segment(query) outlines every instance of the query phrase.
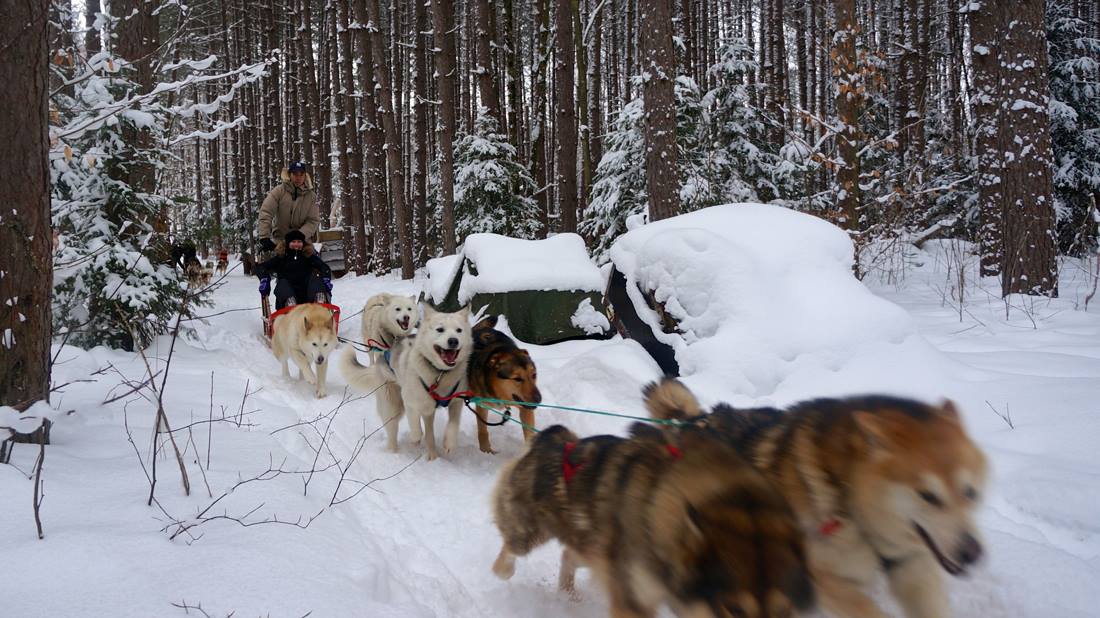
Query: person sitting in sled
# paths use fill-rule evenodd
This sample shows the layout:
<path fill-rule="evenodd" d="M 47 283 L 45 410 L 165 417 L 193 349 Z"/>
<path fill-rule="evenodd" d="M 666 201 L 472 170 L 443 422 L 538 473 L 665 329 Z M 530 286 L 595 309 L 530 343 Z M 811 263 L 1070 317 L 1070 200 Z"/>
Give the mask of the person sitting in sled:
<path fill-rule="evenodd" d="M 320 297 L 323 302 L 332 292 L 331 270 L 316 253 L 301 231 L 292 229 L 275 247 L 275 257 L 255 266 L 255 273 L 260 279 L 259 293 L 266 297 L 271 291 L 270 278 L 273 273 L 278 279 L 275 289 L 276 310 L 303 302 L 312 302 Z"/>

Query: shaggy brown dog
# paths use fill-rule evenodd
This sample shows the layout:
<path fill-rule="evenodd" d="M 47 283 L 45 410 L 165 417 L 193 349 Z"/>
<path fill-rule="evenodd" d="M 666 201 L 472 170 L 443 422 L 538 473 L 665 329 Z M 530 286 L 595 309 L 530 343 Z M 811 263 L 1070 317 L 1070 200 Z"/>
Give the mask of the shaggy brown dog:
<path fill-rule="evenodd" d="M 674 445 L 660 429 L 636 423 L 629 438 L 602 435 L 581 440 L 562 425 L 553 426 L 539 433 L 524 456 L 506 465 L 499 476 L 493 499 L 495 520 L 504 542 L 492 570 L 504 580 L 514 575 L 515 559 L 554 537 L 564 546 L 558 587 L 572 592 L 576 567 L 589 566 L 609 593 L 613 617 L 649 617 L 665 604 L 682 617 L 789 617 L 813 605 L 813 591 L 803 553 L 803 538 L 792 513 L 782 496 L 728 445 L 704 432 L 685 432 Z"/>
<path fill-rule="evenodd" d="M 806 401 L 782 411 L 768 408 L 740 410 L 721 404 L 705 415 L 691 392 L 676 380 L 668 379 L 647 389 L 647 407 L 655 418 L 685 420 L 734 446 L 780 489 L 794 510 L 806 535 L 809 563 L 823 608 L 834 617 L 885 617 L 866 591 L 883 570 L 894 596 L 910 618 L 937 618 L 951 615 L 940 569 L 957 577 L 983 554 L 972 518 L 981 497 L 987 473 L 986 458 L 967 435 L 951 401 L 937 407 L 906 399 L 876 396 Z"/>

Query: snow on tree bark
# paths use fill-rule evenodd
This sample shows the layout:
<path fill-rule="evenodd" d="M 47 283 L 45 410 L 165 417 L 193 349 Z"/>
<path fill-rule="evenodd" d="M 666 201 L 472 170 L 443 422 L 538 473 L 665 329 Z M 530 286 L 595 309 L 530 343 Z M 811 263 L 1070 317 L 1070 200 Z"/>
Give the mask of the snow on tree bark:
<path fill-rule="evenodd" d="M 645 106 L 646 179 L 651 221 L 675 216 L 680 210 L 678 198 L 679 180 L 676 159 L 676 134 L 674 83 L 675 58 L 672 41 L 672 26 L 670 0 L 655 0 L 639 4 L 643 56 L 642 71 L 645 80 L 643 90 Z"/>
<path fill-rule="evenodd" d="M 53 287 L 48 163 L 49 139 L 47 132 L 47 79 L 49 55 L 47 45 L 47 1 L 17 2 L 8 7 L 0 32 L 8 47 L 4 61 L 0 63 L 0 78 L 6 86 L 0 92 L 0 109 L 18 110 L 18 121 L 5 122 L 0 128 L 0 155 L 18 170 L 18 178 L 9 183 L 7 205 L 0 214 L 0 241 L 6 249 L 0 255 L 0 404 L 23 410 L 36 401 L 48 400 L 51 329 L 51 292 Z"/>

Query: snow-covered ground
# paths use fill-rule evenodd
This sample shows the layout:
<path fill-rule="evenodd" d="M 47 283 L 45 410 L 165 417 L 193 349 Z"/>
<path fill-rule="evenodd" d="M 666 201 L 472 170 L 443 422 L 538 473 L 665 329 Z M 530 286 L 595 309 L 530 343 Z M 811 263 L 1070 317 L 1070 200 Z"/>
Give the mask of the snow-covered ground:
<path fill-rule="evenodd" d="M 582 570 L 576 602 L 555 590 L 559 548 L 550 543 L 519 563 L 514 579 L 501 583 L 488 570 L 500 544 L 487 504 L 500 463 L 522 451 L 518 426 L 494 428 L 495 457 L 478 451 L 473 415 L 464 417 L 459 449 L 449 458 L 428 463 L 409 443 L 402 423 L 400 453 L 386 453 L 372 399 L 355 400 L 340 408 L 343 377 L 330 371 L 330 397 L 317 401 L 306 384 L 284 381 L 260 334 L 254 279 L 244 278 L 237 269 L 215 294 L 216 308 L 175 346 L 163 403 L 186 459 L 193 493 L 186 498 L 172 458 L 157 457 L 157 506 L 145 506 L 150 487 L 125 425 L 147 465 L 154 417 L 150 403 L 133 395 L 103 406 L 102 402 L 125 392 L 115 371 L 91 375 L 109 364 L 130 379 L 141 380 L 146 370 L 140 357 L 115 351 L 63 349 L 55 369 L 55 384 L 78 380 L 53 395 L 53 406 L 76 412 L 57 423 L 44 466 L 43 540 L 36 539 L 29 472 L 38 449 L 18 445 L 12 466 L 0 466 L 0 552 L 6 565 L 0 578 L 0 616 L 185 616 L 183 605 L 199 606 L 211 616 L 606 616 L 605 597 Z M 960 616 L 1096 616 L 1100 599 L 1100 297 L 1087 313 L 1080 308 L 1087 284 L 1078 262 L 1063 267 L 1062 299 L 1021 304 L 1007 313 L 993 283 L 967 282 L 961 319 L 948 271 L 955 263 L 949 242 L 912 255 L 901 282 L 868 281 L 873 292 L 909 312 L 919 335 L 870 347 L 845 357 L 811 357 L 789 350 L 784 361 L 800 369 L 723 384 L 711 377 L 687 382 L 708 402 L 780 404 L 815 396 L 877 391 L 958 400 L 970 430 L 992 458 L 994 476 L 982 519 L 989 559 L 968 579 L 951 581 L 952 601 Z M 635 343 L 617 339 L 531 347 L 545 402 L 641 414 L 640 386 L 658 376 L 657 367 Z M 424 282 L 362 276 L 336 281 L 335 299 L 349 318 L 343 334 L 356 336 L 359 317 L 350 317 L 373 292 L 418 293 Z M 276 519 L 309 527 L 272 523 L 244 527 L 230 519 L 213 519 L 170 541 L 171 519 L 189 520 L 239 481 L 256 477 L 271 467 L 288 472 L 241 485 L 205 513 L 257 521 Z M 566 422 L 581 435 L 624 430 L 625 420 L 540 409 L 536 423 Z M 334 457 L 345 466 L 362 437 L 369 436 L 338 490 L 340 499 L 375 481 L 348 501 L 329 507 L 341 473 L 330 465 Z M 154 370 L 165 370 L 169 339 L 164 337 L 148 351 Z M 332 432 L 318 456 L 319 435 Z M 734 356 L 759 350 L 725 350 Z"/>

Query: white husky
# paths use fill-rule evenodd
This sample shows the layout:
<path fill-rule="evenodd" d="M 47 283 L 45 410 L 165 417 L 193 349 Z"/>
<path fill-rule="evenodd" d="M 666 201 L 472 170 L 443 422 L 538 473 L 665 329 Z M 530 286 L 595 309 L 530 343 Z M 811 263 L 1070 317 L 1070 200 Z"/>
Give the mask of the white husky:
<path fill-rule="evenodd" d="M 282 362 L 283 376 L 290 377 L 288 360 L 292 359 L 299 368 L 299 379 L 305 378 L 309 383 L 315 385 L 315 391 L 318 398 L 327 396 L 325 385 L 327 370 L 327 359 L 330 352 L 338 343 L 332 311 L 320 305 L 309 303 L 296 305 L 292 310 L 278 317 L 274 323 L 271 344 L 272 350 L 277 359 Z M 316 364 L 316 376 L 313 368 Z"/>
<path fill-rule="evenodd" d="M 389 349 L 400 339 L 410 335 L 418 314 L 418 303 L 414 298 L 386 293 L 380 293 L 368 299 L 363 311 L 361 321 L 361 342 L 367 346 Z M 384 352 L 372 350 L 369 354 L 372 364 L 384 363 Z"/>
<path fill-rule="evenodd" d="M 435 413 L 438 408 L 447 407 L 448 419 L 443 442 L 443 452 L 450 456 L 456 445 L 464 401 L 457 398 L 439 402 L 467 388 L 467 362 L 473 347 L 468 308 L 455 313 L 439 313 L 425 305 L 424 317 L 416 334 L 399 340 L 392 348 L 389 367 L 392 371 L 392 377 L 384 363 L 365 367 L 359 364 L 354 349 L 349 349 L 341 358 L 342 372 L 350 385 L 366 392 L 378 391 L 378 408 L 387 431 L 388 449 L 397 451 L 398 424 L 401 416 L 407 416 L 412 442 L 417 445 L 424 439 L 429 461 L 438 458 L 434 430 Z M 398 389 L 382 388 L 390 380 L 395 380 Z"/>

